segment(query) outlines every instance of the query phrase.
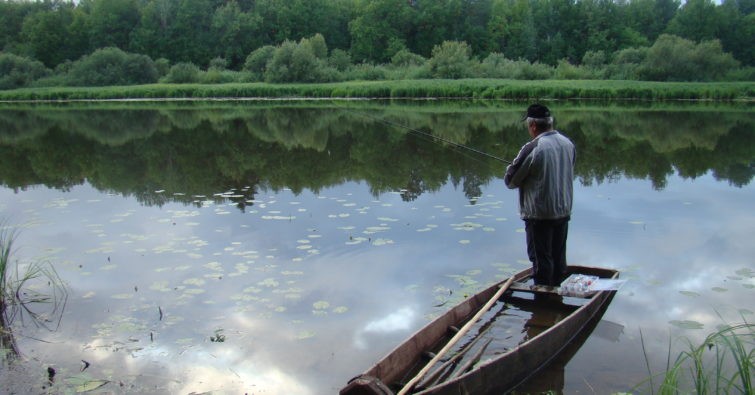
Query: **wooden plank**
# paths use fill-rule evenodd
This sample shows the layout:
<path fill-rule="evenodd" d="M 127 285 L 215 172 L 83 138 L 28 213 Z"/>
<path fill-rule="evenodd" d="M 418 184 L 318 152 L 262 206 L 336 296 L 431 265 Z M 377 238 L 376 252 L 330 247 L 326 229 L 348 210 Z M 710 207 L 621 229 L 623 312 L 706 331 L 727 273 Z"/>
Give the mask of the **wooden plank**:
<path fill-rule="evenodd" d="M 556 286 L 537 285 L 524 283 L 520 282 L 513 282 L 509 288 L 510 290 L 515 291 L 536 293 L 543 294 L 558 294 L 560 288 Z"/>

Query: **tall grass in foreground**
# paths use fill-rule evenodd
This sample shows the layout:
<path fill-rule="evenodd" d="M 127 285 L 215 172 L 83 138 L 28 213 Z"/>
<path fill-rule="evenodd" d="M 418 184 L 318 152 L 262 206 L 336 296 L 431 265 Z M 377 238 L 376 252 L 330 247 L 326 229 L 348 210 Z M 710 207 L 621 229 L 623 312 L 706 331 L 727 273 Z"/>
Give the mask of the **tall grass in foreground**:
<path fill-rule="evenodd" d="M 660 374 L 661 381 L 658 387 L 658 394 L 665 395 L 693 393 L 698 394 L 753 394 L 752 383 L 755 372 L 755 325 L 745 322 L 740 324 L 728 325 L 708 335 L 701 344 L 695 345 L 689 340 L 685 339 L 688 349 L 680 353 L 672 364 L 670 346 L 666 372 Z M 656 393 L 652 376 L 648 379 L 652 393 Z"/>
<path fill-rule="evenodd" d="M 6 319 L 6 315 L 7 303 L 11 296 L 9 293 L 10 287 L 6 286 L 7 282 L 7 275 L 13 243 L 16 236 L 16 231 L 6 226 L 5 222 L 0 222 L 0 360 L 5 361 L 8 357 L 18 355 L 17 348 L 13 337 Z"/>
<path fill-rule="evenodd" d="M 16 230 L 0 220 L 0 356 L 3 360 L 19 355 L 14 336 L 11 327 L 18 319 L 23 326 L 28 321 L 38 327 L 55 330 L 59 324 L 67 301 L 67 293 L 62 280 L 50 262 L 36 262 L 26 265 L 22 265 L 16 262 L 14 266 L 11 262 L 14 243 L 18 234 Z"/>
<path fill-rule="evenodd" d="M 9 297 L 7 293 L 9 289 L 6 287 L 8 268 L 10 260 L 13 243 L 16 237 L 16 231 L 5 224 L 5 222 L 0 222 L 0 286 L 3 286 L 0 290 L 0 313 L 4 313 L 6 308 L 6 302 Z"/>

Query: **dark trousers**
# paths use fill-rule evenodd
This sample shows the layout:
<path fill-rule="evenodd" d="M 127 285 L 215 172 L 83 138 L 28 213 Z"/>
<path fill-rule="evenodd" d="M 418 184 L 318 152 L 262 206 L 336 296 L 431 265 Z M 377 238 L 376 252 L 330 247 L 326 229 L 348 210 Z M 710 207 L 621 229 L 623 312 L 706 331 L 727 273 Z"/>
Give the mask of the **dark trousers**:
<path fill-rule="evenodd" d="M 549 220 L 537 220 L 529 219 L 525 220 L 525 228 L 527 243 L 527 250 L 529 258 L 533 266 L 533 277 L 536 284 L 558 286 L 566 275 L 566 246 L 569 217 L 559 219 Z"/>

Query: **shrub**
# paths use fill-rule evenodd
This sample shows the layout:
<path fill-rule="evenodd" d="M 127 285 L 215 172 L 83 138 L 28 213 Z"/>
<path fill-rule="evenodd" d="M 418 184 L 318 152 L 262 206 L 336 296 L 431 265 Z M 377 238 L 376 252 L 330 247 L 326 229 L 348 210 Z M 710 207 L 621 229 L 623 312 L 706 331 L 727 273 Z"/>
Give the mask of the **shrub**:
<path fill-rule="evenodd" d="M 471 69 L 475 62 L 470 59 L 471 48 L 465 42 L 445 41 L 440 45 L 436 45 L 432 51 L 432 56 L 429 62 L 430 69 L 433 76 L 437 78 L 442 78 L 457 79 L 471 76 Z"/>
<path fill-rule="evenodd" d="M 171 67 L 169 72 L 164 79 L 164 82 L 171 83 L 196 83 L 200 82 L 201 71 L 197 66 L 189 62 L 180 62 Z"/>
<path fill-rule="evenodd" d="M 262 80 L 268 64 L 275 53 L 276 47 L 271 45 L 267 45 L 256 49 L 249 54 L 246 59 L 243 70 L 249 72 L 254 80 Z"/>
<path fill-rule="evenodd" d="M 328 59 L 328 65 L 332 67 L 341 72 L 346 71 L 351 65 L 351 59 L 350 55 L 346 51 L 339 49 L 333 49 Z"/>
<path fill-rule="evenodd" d="M 638 71 L 642 79 L 658 81 L 707 81 L 720 79 L 729 72 L 738 67 L 739 63 L 729 54 L 724 53 L 719 40 L 705 41 L 698 44 L 676 36 L 665 34 L 660 36 L 648 50 L 647 55 Z"/>
<path fill-rule="evenodd" d="M 312 37 L 308 39 L 302 39 L 299 45 L 310 45 L 311 50 L 316 58 L 323 60 L 327 59 L 328 55 L 328 50 L 326 42 L 323 35 L 318 33 Z"/>
<path fill-rule="evenodd" d="M 91 54 L 84 56 L 72 64 L 67 74 L 68 84 L 76 86 L 98 86 L 143 84 L 156 82 L 158 78 L 157 70 L 153 61 L 145 55 L 127 53 L 117 48 L 110 47 L 97 50 Z"/>
<path fill-rule="evenodd" d="M 574 80 L 581 79 L 588 79 L 592 78 L 592 73 L 584 67 L 573 65 L 565 59 L 559 61 L 557 66 L 554 72 L 554 77 L 558 79 Z"/>
<path fill-rule="evenodd" d="M 221 57 L 216 57 L 211 60 L 209 64 L 208 69 L 219 70 L 221 71 L 226 69 L 228 66 L 228 61 L 225 59 Z"/>
<path fill-rule="evenodd" d="M 4 53 L 0 53 L 0 89 L 14 89 L 28 86 L 33 82 L 50 74 L 50 70 L 45 67 L 41 62 L 12 54 Z"/>
<path fill-rule="evenodd" d="M 170 70 L 170 62 L 168 59 L 164 58 L 160 58 L 155 61 L 155 66 L 157 70 L 158 74 L 158 78 L 161 78 L 167 75 Z"/>
<path fill-rule="evenodd" d="M 360 63 L 360 64 L 353 66 L 350 70 L 346 72 L 345 76 L 347 80 L 385 80 L 388 74 L 384 66 L 377 66 L 372 64 L 366 63 Z"/>
<path fill-rule="evenodd" d="M 609 78 L 627 80 L 634 80 L 639 79 L 640 66 L 646 60 L 648 49 L 647 47 L 641 47 L 639 48 L 629 48 L 621 50 L 615 53 L 613 61 L 607 67 L 607 77 Z"/>
<path fill-rule="evenodd" d="M 328 66 L 324 59 L 318 58 L 315 49 L 317 45 L 312 46 L 313 41 L 317 41 L 316 36 L 311 39 L 303 39 L 298 43 L 287 40 L 275 49 L 271 59 L 267 62 L 264 74 L 265 81 L 273 83 L 298 82 L 325 82 L 339 79 L 337 71 L 333 68 Z"/>
<path fill-rule="evenodd" d="M 397 52 L 391 59 L 391 65 L 395 67 L 403 67 L 420 66 L 426 63 L 426 59 L 420 55 L 413 53 L 407 49 L 402 49 Z"/>
<path fill-rule="evenodd" d="M 200 83 L 207 84 L 219 84 L 235 82 L 239 82 L 243 81 L 244 75 L 240 73 L 229 70 L 222 70 L 215 68 L 211 68 L 204 72 L 200 72 L 198 76 Z"/>
<path fill-rule="evenodd" d="M 743 68 L 736 69 L 728 72 L 724 78 L 727 81 L 755 81 L 755 67 L 741 67 Z"/>

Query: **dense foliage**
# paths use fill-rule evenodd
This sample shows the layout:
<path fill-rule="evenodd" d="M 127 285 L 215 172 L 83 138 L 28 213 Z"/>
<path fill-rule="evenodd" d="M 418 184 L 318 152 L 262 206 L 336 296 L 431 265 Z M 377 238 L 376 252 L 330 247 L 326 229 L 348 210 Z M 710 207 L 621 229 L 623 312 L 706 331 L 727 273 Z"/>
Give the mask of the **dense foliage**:
<path fill-rule="evenodd" d="M 0 70 L 0 87 L 123 84 L 155 82 L 167 72 L 151 62 L 179 66 L 186 72 L 193 63 L 201 72 L 182 75 L 184 82 L 216 83 L 234 81 L 301 82 L 419 78 L 454 78 L 475 77 L 533 79 L 636 79 L 666 81 L 752 80 L 755 63 L 755 3 L 751 0 L 689 0 L 683 3 L 678 0 L 391 0 L 85 0 L 78 1 L 50 0 L 31 1 L 7 0 L 0 3 L 0 64 L 15 64 Z M 83 77 L 73 70 L 94 66 L 101 61 L 107 75 Z M 142 63 L 148 71 L 116 78 L 114 70 Z M 177 81 L 174 74 L 164 81 Z"/>

